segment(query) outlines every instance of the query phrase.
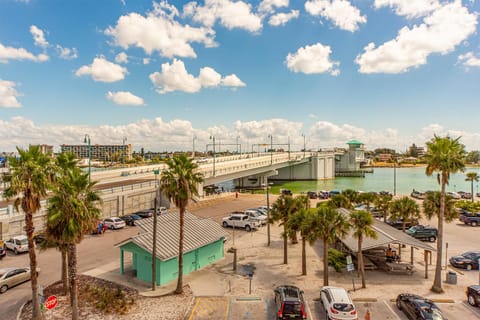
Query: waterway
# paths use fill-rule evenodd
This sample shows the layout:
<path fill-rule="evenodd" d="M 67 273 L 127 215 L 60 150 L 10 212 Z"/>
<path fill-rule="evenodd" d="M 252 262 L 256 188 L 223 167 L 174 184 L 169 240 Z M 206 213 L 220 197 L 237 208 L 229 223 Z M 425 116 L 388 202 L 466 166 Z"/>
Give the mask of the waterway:
<path fill-rule="evenodd" d="M 436 174 L 429 177 L 425 173 L 425 167 L 410 167 L 408 168 L 374 168 L 374 172 L 365 175 L 365 178 L 355 177 L 340 177 L 330 180 L 308 181 L 274 181 L 270 191 L 274 194 L 278 194 L 281 188 L 290 189 L 293 193 L 297 193 L 309 191 L 330 190 L 340 190 L 351 189 L 368 192 L 373 191 L 377 192 L 382 191 L 394 192 L 394 179 L 395 181 L 396 194 L 402 194 L 406 195 L 411 193 L 413 189 L 423 192 L 429 190 L 440 190 Z M 462 173 L 458 173 L 451 175 L 447 191 L 462 191 L 471 192 L 471 181 L 465 181 L 467 172 L 476 172 L 480 177 L 480 168 L 476 167 L 469 167 Z M 474 181 L 474 193 L 479 192 L 479 183 Z"/>

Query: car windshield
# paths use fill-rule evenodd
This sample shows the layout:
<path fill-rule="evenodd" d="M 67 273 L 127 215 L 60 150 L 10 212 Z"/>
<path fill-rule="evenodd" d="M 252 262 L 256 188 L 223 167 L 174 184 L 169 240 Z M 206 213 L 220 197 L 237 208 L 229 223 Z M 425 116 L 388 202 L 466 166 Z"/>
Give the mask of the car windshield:
<path fill-rule="evenodd" d="M 283 310 L 284 314 L 297 314 L 301 313 L 301 307 L 299 303 L 285 303 L 284 308 Z"/>
<path fill-rule="evenodd" d="M 21 243 L 19 244 L 24 245 L 28 244 L 28 239 L 22 239 L 18 241 Z"/>
<path fill-rule="evenodd" d="M 333 308 L 337 310 L 342 312 L 346 312 L 353 311 L 354 308 L 352 304 L 340 303 L 334 303 Z"/>
<path fill-rule="evenodd" d="M 444 318 L 441 312 L 436 306 L 428 304 L 424 304 L 426 305 L 422 305 L 422 313 L 427 316 L 426 319 L 439 320 L 443 320 Z"/>

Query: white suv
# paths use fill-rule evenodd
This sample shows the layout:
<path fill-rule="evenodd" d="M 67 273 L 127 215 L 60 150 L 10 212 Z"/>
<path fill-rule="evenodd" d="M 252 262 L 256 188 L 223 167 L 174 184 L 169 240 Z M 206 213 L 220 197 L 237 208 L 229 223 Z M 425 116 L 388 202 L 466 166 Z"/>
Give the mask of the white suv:
<path fill-rule="evenodd" d="M 267 222 L 267 216 L 262 214 L 258 211 L 255 209 L 251 209 L 244 211 L 244 213 L 249 216 L 251 220 L 258 221 L 260 225 L 265 225 Z"/>
<path fill-rule="evenodd" d="M 103 223 L 110 229 L 120 229 L 125 227 L 126 225 L 125 221 L 121 219 L 118 217 L 113 217 L 105 219 Z"/>
<path fill-rule="evenodd" d="M 258 221 L 251 220 L 249 216 L 243 213 L 233 213 L 228 217 L 223 218 L 222 226 L 225 227 L 243 228 L 247 231 L 251 231 L 252 229 L 256 229 L 260 226 Z"/>
<path fill-rule="evenodd" d="M 5 241 L 5 245 L 7 249 L 14 251 L 15 254 L 28 251 L 28 240 L 27 236 L 23 235 L 19 235 L 21 236 L 16 236 L 9 239 L 10 240 Z"/>
<path fill-rule="evenodd" d="M 328 286 L 324 286 L 320 291 L 320 300 L 324 307 L 328 319 L 349 320 L 357 320 L 358 318 L 357 311 L 350 297 L 347 292 L 344 288 Z"/>

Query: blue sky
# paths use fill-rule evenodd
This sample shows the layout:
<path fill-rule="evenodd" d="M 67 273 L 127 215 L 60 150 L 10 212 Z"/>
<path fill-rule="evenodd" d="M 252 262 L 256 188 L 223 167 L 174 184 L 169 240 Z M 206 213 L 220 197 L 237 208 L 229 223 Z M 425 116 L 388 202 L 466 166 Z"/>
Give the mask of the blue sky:
<path fill-rule="evenodd" d="M 478 0 L 312 0 L 302 1 L 282 0 L 244 1 L 225 0 L 185 1 L 101 0 L 0 0 L 0 151 L 9 151 L 35 143 L 55 145 L 82 143 L 84 134 L 89 134 L 93 143 L 121 144 L 124 136 L 136 151 L 142 148 L 155 151 L 191 149 L 194 138 L 197 148 L 204 150 L 212 135 L 222 144 L 241 143 L 244 150 L 250 150 L 252 144 L 269 142 L 269 134 L 278 145 L 290 141 L 292 150 L 303 148 L 303 133 L 308 149 L 339 147 L 352 139 L 362 140 L 367 148 L 390 147 L 402 151 L 410 144 L 422 145 L 435 134 L 459 136 L 469 151 L 480 149 L 480 38 L 478 25 L 480 5 Z"/>

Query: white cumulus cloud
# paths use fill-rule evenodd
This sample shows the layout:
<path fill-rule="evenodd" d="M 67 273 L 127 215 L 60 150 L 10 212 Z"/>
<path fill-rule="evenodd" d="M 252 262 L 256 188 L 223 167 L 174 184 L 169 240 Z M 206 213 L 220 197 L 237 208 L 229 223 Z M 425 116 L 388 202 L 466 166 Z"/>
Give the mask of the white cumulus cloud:
<path fill-rule="evenodd" d="M 299 14 L 299 10 L 292 10 L 288 13 L 279 13 L 272 15 L 269 19 L 268 23 L 273 26 L 279 26 L 284 25 L 289 21 L 293 19 L 298 18 Z"/>
<path fill-rule="evenodd" d="M 475 32 L 477 24 L 477 15 L 473 13 L 469 13 L 467 8 L 462 6 L 460 0 L 447 4 L 436 10 L 429 16 L 426 17 L 421 25 L 416 25 L 411 28 L 407 27 L 403 27 L 399 32 L 396 38 L 376 47 L 374 43 L 369 43 L 364 49 L 364 53 L 358 55 L 355 61 L 360 66 L 359 71 L 362 73 L 400 73 L 405 72 L 412 68 L 426 64 L 428 56 L 434 53 L 446 54 L 454 50 L 456 46 L 460 44 Z"/>
<path fill-rule="evenodd" d="M 275 7 L 277 8 L 288 7 L 289 5 L 289 0 L 264 0 L 259 4 L 258 11 L 260 12 L 273 13 Z"/>
<path fill-rule="evenodd" d="M 79 68 L 76 72 L 76 76 L 81 76 L 88 75 L 92 76 L 94 81 L 107 82 L 115 82 L 124 79 L 126 74 L 128 73 L 127 69 L 117 64 L 111 62 L 107 60 L 102 56 L 94 58 L 94 59 L 91 65 L 85 65 Z"/>
<path fill-rule="evenodd" d="M 128 63 L 128 56 L 125 52 L 122 52 L 118 53 L 115 57 L 115 62 L 120 63 L 124 63 L 124 64 Z"/>
<path fill-rule="evenodd" d="M 250 4 L 243 1 L 219 0 L 206 0 L 203 6 L 198 5 L 197 2 L 190 2 L 185 5 L 183 11 L 185 16 L 191 16 L 194 21 L 202 24 L 208 27 L 213 27 L 217 19 L 221 25 L 228 29 L 232 29 L 237 28 L 246 30 L 250 32 L 259 32 L 262 28 L 262 18 L 254 13 Z"/>
<path fill-rule="evenodd" d="M 8 63 L 9 60 L 28 60 L 36 62 L 44 62 L 49 60 L 49 56 L 45 54 L 34 55 L 23 48 L 17 48 L 9 47 L 5 46 L 0 43 L 0 63 Z"/>
<path fill-rule="evenodd" d="M 290 53 L 287 55 L 285 63 L 290 70 L 294 72 L 301 72 L 307 74 L 311 74 L 328 73 L 334 76 L 338 75 L 341 72 L 338 68 L 340 62 L 330 60 L 331 49 L 330 46 L 323 45 L 320 43 L 299 48 L 296 53 Z"/>
<path fill-rule="evenodd" d="M 374 5 L 375 8 L 389 7 L 394 8 L 396 14 L 401 16 L 405 16 L 408 18 L 415 18 L 424 16 L 429 14 L 440 7 L 440 4 L 438 0 L 375 0 Z"/>
<path fill-rule="evenodd" d="M 310 0 L 305 3 L 305 8 L 307 12 L 314 16 L 319 16 L 330 20 L 338 27 L 344 30 L 353 32 L 357 30 L 359 26 L 359 24 L 368 22 L 366 16 L 362 16 L 359 9 L 355 7 L 347 0 Z"/>
<path fill-rule="evenodd" d="M 214 39 L 215 33 L 211 28 L 203 27 L 197 28 L 181 24 L 174 19 L 177 14 L 175 7 L 166 4 L 163 2 L 159 4 L 154 4 L 154 9 L 145 16 L 136 13 L 132 13 L 120 17 L 114 27 L 109 27 L 104 31 L 106 35 L 112 36 L 115 44 L 127 50 L 130 46 L 141 48 L 150 56 L 156 50 L 163 56 L 171 58 L 175 56 L 182 57 L 196 57 L 196 54 L 190 43 L 201 43 L 208 47 L 216 46 Z"/>
<path fill-rule="evenodd" d="M 475 56 L 473 52 L 468 52 L 468 53 L 461 55 L 458 57 L 458 61 L 467 67 L 480 67 L 480 57 Z"/>
<path fill-rule="evenodd" d="M 141 98 L 127 91 L 111 92 L 109 91 L 106 95 L 107 99 L 112 100 L 115 104 L 119 105 L 123 105 L 138 106 L 144 105 L 144 100 Z"/>
<path fill-rule="evenodd" d="M 236 87 L 245 86 L 245 84 L 234 74 L 222 78 L 221 75 L 212 68 L 208 67 L 204 67 L 200 71 L 199 77 L 195 77 L 186 70 L 184 62 L 175 58 L 172 63 L 164 63 L 161 67 L 161 72 L 153 72 L 149 77 L 152 82 L 156 87 L 158 92 L 162 94 L 175 91 L 181 91 L 189 93 L 194 93 L 200 91 L 202 87 L 214 87 L 221 86 Z"/>
<path fill-rule="evenodd" d="M 19 95 L 15 88 L 16 84 L 13 82 L 0 79 L 0 108 L 16 108 L 21 107 L 21 105 L 18 100 L 17 98 Z"/>
<path fill-rule="evenodd" d="M 56 48 L 60 57 L 61 58 L 67 60 L 72 60 L 78 58 L 78 52 L 76 48 L 67 48 L 63 47 L 60 45 L 56 45 Z"/>
<path fill-rule="evenodd" d="M 35 25 L 31 25 L 33 26 L 30 26 L 30 32 L 32 35 L 34 40 L 34 44 L 37 46 L 39 46 L 45 48 L 49 45 L 48 41 L 45 39 L 44 32 L 36 26 Z"/>

